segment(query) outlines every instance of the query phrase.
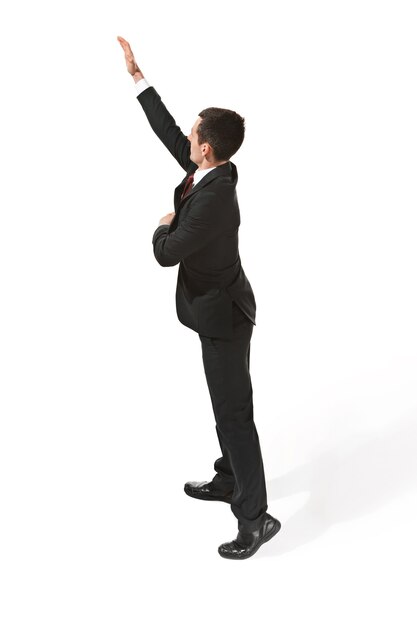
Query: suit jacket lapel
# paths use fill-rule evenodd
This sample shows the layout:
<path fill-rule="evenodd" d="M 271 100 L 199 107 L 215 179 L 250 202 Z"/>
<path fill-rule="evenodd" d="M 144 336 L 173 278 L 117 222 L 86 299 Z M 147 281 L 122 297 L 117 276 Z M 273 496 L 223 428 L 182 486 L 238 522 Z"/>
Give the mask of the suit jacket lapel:
<path fill-rule="evenodd" d="M 205 186 L 211 181 L 218 176 L 231 175 L 232 173 L 232 166 L 230 162 L 229 162 L 217 167 L 204 176 L 181 200 L 181 194 L 184 188 L 186 180 L 190 174 L 195 172 L 197 168 L 195 167 L 187 173 L 185 177 L 178 187 L 175 189 L 174 202 L 175 210 L 179 209 L 184 203 L 187 200 Z"/>

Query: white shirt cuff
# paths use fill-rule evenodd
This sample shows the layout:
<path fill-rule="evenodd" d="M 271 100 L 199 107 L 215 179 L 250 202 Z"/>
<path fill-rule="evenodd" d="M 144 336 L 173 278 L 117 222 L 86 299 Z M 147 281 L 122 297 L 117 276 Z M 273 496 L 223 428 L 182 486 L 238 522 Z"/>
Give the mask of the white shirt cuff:
<path fill-rule="evenodd" d="M 150 86 L 144 77 L 137 82 L 135 84 L 137 92 L 137 96 L 138 95 L 143 91 Z"/>

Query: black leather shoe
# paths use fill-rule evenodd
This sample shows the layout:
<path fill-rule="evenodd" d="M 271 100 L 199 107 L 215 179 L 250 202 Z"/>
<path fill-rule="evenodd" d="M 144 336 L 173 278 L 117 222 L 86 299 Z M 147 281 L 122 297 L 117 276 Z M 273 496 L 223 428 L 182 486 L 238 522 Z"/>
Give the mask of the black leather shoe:
<path fill-rule="evenodd" d="M 204 500 L 216 500 L 231 503 L 233 491 L 225 492 L 218 489 L 212 482 L 205 481 L 201 482 L 187 482 L 184 486 L 185 493 L 191 497 Z"/>
<path fill-rule="evenodd" d="M 265 521 L 262 527 L 254 532 L 244 533 L 239 531 L 236 539 L 231 542 L 225 543 L 219 546 L 218 551 L 221 556 L 225 558 L 240 560 L 251 557 L 260 548 L 262 544 L 270 540 L 281 529 L 281 523 L 276 519 L 267 513 Z"/>

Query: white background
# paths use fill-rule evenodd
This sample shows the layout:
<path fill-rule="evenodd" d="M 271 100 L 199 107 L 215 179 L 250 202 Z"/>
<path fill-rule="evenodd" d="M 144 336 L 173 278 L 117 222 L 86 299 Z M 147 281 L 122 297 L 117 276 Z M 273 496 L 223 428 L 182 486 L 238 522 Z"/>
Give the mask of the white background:
<path fill-rule="evenodd" d="M 1 519 L 2 625 L 80 626 L 179 623 L 189 625 L 275 623 L 340 625 L 386 623 L 415 624 L 416 495 L 417 479 L 416 113 L 416 23 L 413 2 L 395 1 L 177 2 L 19 2 L 0 15 L 1 75 L 1 347 Z M 219 106 L 235 109 L 246 118 L 246 140 L 232 160 L 239 169 L 238 195 L 241 209 L 240 254 L 257 301 L 257 322 L 251 343 L 251 367 L 256 421 L 263 451 L 271 513 L 283 523 L 279 534 L 250 560 L 238 563 L 219 558 L 217 546 L 236 537 L 237 523 L 227 504 L 193 501 L 182 492 L 185 480 L 210 480 L 219 450 L 197 334 L 177 322 L 174 296 L 178 267 L 161 268 L 154 259 L 151 240 L 160 217 L 173 210 L 173 190 L 185 175 L 150 129 L 125 66 L 117 34 L 130 41 L 141 69 L 187 135 L 201 108 Z"/>

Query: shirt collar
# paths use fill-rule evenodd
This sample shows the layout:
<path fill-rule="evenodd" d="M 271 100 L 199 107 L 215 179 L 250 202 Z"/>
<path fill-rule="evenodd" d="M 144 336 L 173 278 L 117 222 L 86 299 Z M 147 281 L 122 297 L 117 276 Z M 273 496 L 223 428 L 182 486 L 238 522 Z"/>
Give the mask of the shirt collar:
<path fill-rule="evenodd" d="M 195 186 L 207 173 L 211 171 L 216 167 L 218 166 L 214 166 L 214 167 L 201 170 L 196 170 L 194 173 L 194 175 L 193 182 Z"/>

